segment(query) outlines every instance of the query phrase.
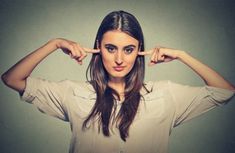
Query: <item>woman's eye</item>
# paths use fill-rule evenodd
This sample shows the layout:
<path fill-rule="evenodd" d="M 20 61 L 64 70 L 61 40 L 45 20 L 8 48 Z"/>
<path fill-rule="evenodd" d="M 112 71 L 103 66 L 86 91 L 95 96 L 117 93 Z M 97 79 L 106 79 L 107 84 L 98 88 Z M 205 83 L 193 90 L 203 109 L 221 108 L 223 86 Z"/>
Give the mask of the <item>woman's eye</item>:
<path fill-rule="evenodd" d="M 112 53 L 116 50 L 114 49 L 116 48 L 110 47 L 105 48 L 109 51 L 108 52 Z"/>
<path fill-rule="evenodd" d="M 126 48 L 125 51 L 126 54 L 128 54 L 132 53 L 134 49 L 132 48 Z"/>

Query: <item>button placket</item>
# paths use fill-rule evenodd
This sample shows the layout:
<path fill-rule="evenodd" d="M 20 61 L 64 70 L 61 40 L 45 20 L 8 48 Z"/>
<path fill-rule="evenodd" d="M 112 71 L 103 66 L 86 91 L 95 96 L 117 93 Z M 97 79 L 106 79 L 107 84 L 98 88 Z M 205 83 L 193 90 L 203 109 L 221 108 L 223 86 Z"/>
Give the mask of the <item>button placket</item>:
<path fill-rule="evenodd" d="M 120 139 L 119 146 L 119 153 L 124 153 L 124 148 L 125 142 L 121 140 Z"/>

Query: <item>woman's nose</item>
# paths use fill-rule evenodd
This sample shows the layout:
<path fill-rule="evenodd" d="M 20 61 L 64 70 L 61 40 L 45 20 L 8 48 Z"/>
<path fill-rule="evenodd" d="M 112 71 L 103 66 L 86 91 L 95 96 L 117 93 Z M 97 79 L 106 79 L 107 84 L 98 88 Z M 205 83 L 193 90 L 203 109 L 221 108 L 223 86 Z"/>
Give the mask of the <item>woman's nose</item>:
<path fill-rule="evenodd" d="M 121 65 L 123 62 L 123 53 L 121 51 L 117 51 L 115 57 L 115 63 L 119 65 Z"/>

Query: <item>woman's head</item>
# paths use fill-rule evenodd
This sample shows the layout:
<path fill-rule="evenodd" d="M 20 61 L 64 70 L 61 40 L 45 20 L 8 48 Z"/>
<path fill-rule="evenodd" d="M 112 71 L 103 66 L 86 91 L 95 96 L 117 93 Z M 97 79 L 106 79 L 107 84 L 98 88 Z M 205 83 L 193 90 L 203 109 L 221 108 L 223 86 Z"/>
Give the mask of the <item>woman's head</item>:
<path fill-rule="evenodd" d="M 129 13 L 122 11 L 115 11 L 108 14 L 103 20 L 98 30 L 94 46 L 95 49 L 99 49 L 101 50 L 100 54 L 94 54 L 90 63 L 94 65 L 94 71 L 99 70 L 97 71 L 103 70 L 103 74 L 107 80 L 112 79 L 109 77 L 124 77 L 134 68 L 133 72 L 137 75 L 137 71 L 141 71 L 142 74 L 144 74 L 144 57 L 140 56 L 137 56 L 138 51 L 144 51 L 144 39 L 141 27 L 137 20 L 134 16 Z M 92 69 L 92 65 L 91 66 Z"/>
<path fill-rule="evenodd" d="M 97 32 L 94 49 L 101 49 L 100 53 L 94 54 L 93 55 L 87 70 L 87 80 L 89 74 L 91 83 L 96 92 L 97 97 L 96 102 L 91 112 L 83 124 L 83 128 L 86 128 L 89 121 L 91 121 L 97 117 L 99 118 L 99 128 L 101 125 L 104 136 L 109 136 L 110 121 L 116 121 L 122 139 L 125 140 L 128 135 L 129 128 L 136 114 L 141 97 L 140 90 L 143 85 L 145 65 L 143 56 L 138 56 L 138 51 L 144 51 L 144 39 L 141 27 L 136 18 L 129 13 L 122 11 L 115 11 L 108 14 L 103 20 Z M 119 112 L 116 118 L 114 120 L 112 109 L 116 110 L 114 103 L 116 101 L 114 95 L 119 96 L 116 90 L 108 86 L 108 82 L 118 78 L 121 79 L 125 82 L 125 89 L 124 93 L 125 99 Z"/>

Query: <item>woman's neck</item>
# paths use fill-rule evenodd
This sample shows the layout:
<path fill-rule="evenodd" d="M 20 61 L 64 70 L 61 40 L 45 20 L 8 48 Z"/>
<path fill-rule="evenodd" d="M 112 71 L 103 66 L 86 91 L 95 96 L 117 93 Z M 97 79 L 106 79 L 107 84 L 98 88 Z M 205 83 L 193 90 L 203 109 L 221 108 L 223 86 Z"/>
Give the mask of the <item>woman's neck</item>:
<path fill-rule="evenodd" d="M 125 86 L 125 82 L 123 78 L 113 78 L 109 80 L 108 85 L 112 88 L 118 92 L 119 96 L 121 101 L 124 100 L 124 96 Z"/>

